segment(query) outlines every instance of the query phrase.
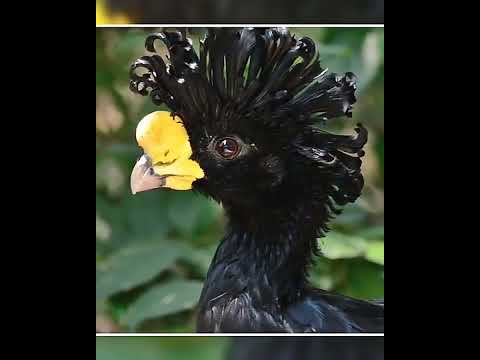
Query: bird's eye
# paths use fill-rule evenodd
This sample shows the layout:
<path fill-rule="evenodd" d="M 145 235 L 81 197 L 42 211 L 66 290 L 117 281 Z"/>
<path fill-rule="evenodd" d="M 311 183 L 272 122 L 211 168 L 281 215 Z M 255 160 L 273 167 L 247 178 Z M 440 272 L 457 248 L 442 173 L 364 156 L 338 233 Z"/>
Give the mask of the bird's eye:
<path fill-rule="evenodd" d="M 236 157 L 239 153 L 240 151 L 240 144 L 233 138 L 228 137 L 226 138 L 221 138 L 216 141 L 215 145 L 215 149 L 217 153 L 221 156 L 226 159 L 232 159 Z"/>

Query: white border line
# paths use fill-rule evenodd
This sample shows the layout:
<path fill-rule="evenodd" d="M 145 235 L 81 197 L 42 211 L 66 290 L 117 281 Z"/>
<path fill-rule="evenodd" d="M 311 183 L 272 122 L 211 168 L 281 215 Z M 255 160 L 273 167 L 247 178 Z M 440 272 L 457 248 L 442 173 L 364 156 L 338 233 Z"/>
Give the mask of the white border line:
<path fill-rule="evenodd" d="M 287 336 L 300 337 L 384 337 L 384 333 L 96 333 L 96 337 L 283 337 Z"/>
<path fill-rule="evenodd" d="M 323 25 L 315 24 L 97 24 L 96 27 L 99 28 L 138 28 L 142 27 L 146 28 L 155 27 L 187 27 L 191 28 L 200 27 L 291 27 L 303 28 L 301 27 L 319 28 L 384 28 L 384 24 L 321 24 Z"/>

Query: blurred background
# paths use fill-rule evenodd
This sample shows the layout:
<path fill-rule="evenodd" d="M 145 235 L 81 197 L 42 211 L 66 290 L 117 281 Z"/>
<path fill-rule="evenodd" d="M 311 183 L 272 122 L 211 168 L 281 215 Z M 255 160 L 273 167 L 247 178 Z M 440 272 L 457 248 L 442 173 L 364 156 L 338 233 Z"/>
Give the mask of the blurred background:
<path fill-rule="evenodd" d="M 143 46 L 146 35 L 159 29 L 127 29 L 97 28 L 96 35 L 96 332 L 195 332 L 195 308 L 207 270 L 218 242 L 222 238 L 224 221 L 222 210 L 217 204 L 191 192 L 165 190 L 142 193 L 132 196 L 129 187 L 129 176 L 134 163 L 141 153 L 135 142 L 135 127 L 143 116 L 157 109 L 148 98 L 132 94 L 128 88 L 129 65 L 146 52 Z M 363 169 L 366 183 L 363 194 L 355 204 L 346 207 L 343 214 L 333 221 L 329 235 L 319 241 L 324 254 L 311 271 L 311 282 L 318 287 L 362 299 L 383 298 L 384 291 L 384 28 L 291 28 L 291 32 L 312 38 L 318 43 L 323 66 L 334 72 L 353 71 L 359 78 L 358 102 L 354 106 L 353 119 L 340 119 L 331 122 L 330 129 L 340 133 L 353 133 L 354 124 L 361 122 L 369 129 L 369 137 Z M 188 30 L 195 46 L 198 50 L 198 37 L 202 35 L 203 29 L 195 28 Z"/>
<path fill-rule="evenodd" d="M 175 1 L 153 0 L 96 0 L 97 10 L 97 24 L 133 23 L 142 24 L 189 24 L 193 23 L 214 24 L 238 23 L 249 24 L 255 23 L 274 24 L 332 24 L 336 23 L 345 24 L 358 23 L 363 24 L 384 23 L 384 0 L 298 0 L 294 2 L 285 0 L 264 0 L 260 2 L 255 0 L 244 0 L 240 2 L 232 0 L 193 0 Z"/>
<path fill-rule="evenodd" d="M 96 360 L 161 360 L 165 359 L 188 360 L 194 358 L 198 360 L 332 360 L 383 360 L 384 342 L 383 337 L 332 338 L 318 337 L 245 337 L 234 338 L 218 337 L 150 337 L 146 338 L 138 337 L 96 337 Z"/>
<path fill-rule="evenodd" d="M 189 360 L 193 359 L 198 360 L 222 360 L 227 357 L 231 339 L 220 337 L 117 337 L 96 337 L 96 360 Z"/>

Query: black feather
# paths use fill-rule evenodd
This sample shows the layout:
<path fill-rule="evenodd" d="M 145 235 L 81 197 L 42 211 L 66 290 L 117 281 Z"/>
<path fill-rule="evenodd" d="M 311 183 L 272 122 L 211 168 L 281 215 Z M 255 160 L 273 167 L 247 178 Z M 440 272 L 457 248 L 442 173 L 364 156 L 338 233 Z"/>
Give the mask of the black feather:
<path fill-rule="evenodd" d="M 227 360 L 327 360 L 384 360 L 384 341 L 383 337 L 288 337 L 267 337 L 236 337 L 228 352 L 227 356 Z"/>
<path fill-rule="evenodd" d="M 131 89 L 143 95 L 151 94 L 157 105 L 163 98 L 168 101 L 167 105 L 187 121 L 203 122 L 214 121 L 225 123 L 232 119 L 217 116 L 221 114 L 225 116 L 228 112 L 218 112 L 218 108 L 230 109 L 233 114 L 241 113 L 246 121 L 268 111 L 271 118 L 266 121 L 272 126 L 277 122 L 300 119 L 304 122 L 313 122 L 312 115 L 319 115 L 323 118 L 330 118 L 344 115 L 351 116 L 352 105 L 356 100 L 354 95 L 356 78 L 351 72 L 341 76 L 334 74 L 327 74 L 320 65 L 319 56 L 314 42 L 308 38 L 295 39 L 286 28 L 246 28 L 242 29 L 226 28 L 209 29 L 201 45 L 199 58 L 195 52 L 190 41 L 183 36 L 181 32 L 163 32 L 149 36 L 146 41 L 146 49 L 152 52 L 156 51 L 154 44 L 157 39 L 163 42 L 169 54 L 170 63 L 166 64 L 158 55 L 143 57 L 132 65 L 131 74 Z M 196 89 L 198 102 L 192 104 L 192 88 Z M 148 75 L 139 76 L 136 72 L 141 68 L 147 69 Z"/>
<path fill-rule="evenodd" d="M 150 95 L 156 104 L 164 103 L 183 120 L 192 144 L 193 157 L 204 170 L 206 177 L 195 182 L 193 188 L 223 204 L 228 218 L 227 233 L 219 246 L 209 270 L 200 300 L 198 330 L 224 332 L 270 331 L 275 332 L 383 332 L 383 304 L 356 300 L 312 289 L 308 280 L 309 269 L 319 252 L 317 238 L 328 233 L 328 222 L 341 211 L 340 207 L 353 202 L 360 196 L 364 183 L 361 171 L 363 149 L 368 137 L 367 130 L 359 124 L 355 136 L 332 134 L 316 126 L 318 120 L 328 120 L 341 116 L 351 116 L 355 101 L 356 76 L 348 71 L 345 75 L 330 74 L 320 65 L 319 56 L 315 43 L 309 38 L 296 39 L 286 28 L 215 28 L 209 30 L 200 45 L 200 55 L 196 54 L 191 43 L 182 32 L 164 32 L 147 37 L 146 50 L 157 51 L 155 44 L 157 39 L 165 45 L 169 60 L 165 61 L 157 54 L 142 57 L 132 64 L 130 89 L 142 95 Z M 225 161 L 215 151 L 215 140 L 226 136 L 235 138 L 242 150 L 237 159 Z"/>

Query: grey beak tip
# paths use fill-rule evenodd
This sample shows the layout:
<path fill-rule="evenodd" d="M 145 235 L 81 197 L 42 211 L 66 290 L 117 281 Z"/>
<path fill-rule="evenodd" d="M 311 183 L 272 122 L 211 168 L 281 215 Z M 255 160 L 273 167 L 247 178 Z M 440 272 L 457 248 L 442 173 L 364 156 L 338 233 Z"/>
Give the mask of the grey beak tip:
<path fill-rule="evenodd" d="M 154 174 L 151 167 L 151 163 L 148 157 L 144 154 L 137 162 L 134 167 L 131 174 L 130 183 L 130 188 L 133 196 L 137 193 L 162 187 L 165 183 L 165 178 L 161 176 Z"/>

